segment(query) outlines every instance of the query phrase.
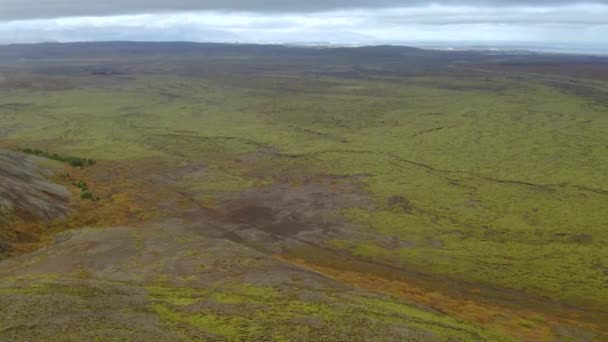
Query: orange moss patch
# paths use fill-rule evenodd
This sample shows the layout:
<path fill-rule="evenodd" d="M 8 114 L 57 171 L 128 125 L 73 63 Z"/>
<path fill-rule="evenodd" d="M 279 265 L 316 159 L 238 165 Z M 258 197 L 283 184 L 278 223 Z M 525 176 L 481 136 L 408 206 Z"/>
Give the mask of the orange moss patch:
<path fill-rule="evenodd" d="M 58 221 L 53 225 L 63 225 L 70 229 L 80 228 L 86 226 L 103 227 L 133 224 L 139 222 L 145 222 L 151 218 L 150 211 L 137 201 L 137 193 L 141 190 L 139 185 L 125 178 L 120 173 L 102 182 L 91 176 L 91 168 L 82 169 L 66 167 L 66 172 L 59 176 L 55 177 L 54 181 L 63 185 L 70 189 L 73 193 L 71 204 L 74 211 L 67 219 Z M 75 181 L 83 181 L 87 184 L 88 188 L 99 200 L 95 201 L 80 198 L 78 189 L 71 184 Z"/>
<path fill-rule="evenodd" d="M 549 326 L 556 324 L 568 324 L 578 326 L 582 326 L 581 322 L 567 321 L 529 310 L 521 309 L 513 309 L 500 306 L 477 302 L 469 299 L 455 298 L 439 292 L 429 291 L 400 280 L 390 280 L 375 275 L 349 271 L 338 270 L 333 268 L 312 264 L 302 259 L 276 256 L 281 260 L 322 274 L 337 280 L 365 290 L 382 293 L 401 298 L 411 302 L 431 308 L 445 314 L 478 324 L 487 328 L 507 334 L 519 340 L 532 342 L 545 341 L 552 341 L 557 339 Z M 596 326 L 584 325 L 591 330 L 597 330 Z M 474 289 L 470 292 L 481 293 L 481 289 Z"/>

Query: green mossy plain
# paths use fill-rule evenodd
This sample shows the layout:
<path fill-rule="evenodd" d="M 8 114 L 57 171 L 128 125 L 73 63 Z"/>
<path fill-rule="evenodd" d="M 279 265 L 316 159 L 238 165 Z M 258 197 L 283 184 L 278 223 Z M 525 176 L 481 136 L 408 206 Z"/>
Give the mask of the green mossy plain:
<path fill-rule="evenodd" d="M 213 289 L 202 289 L 163 287 L 156 286 L 147 288 L 152 299 L 152 308 L 166 324 L 182 334 L 187 339 L 191 339 L 200 331 L 228 341 L 255 340 L 271 336 L 278 341 L 289 341 L 301 339 L 305 336 L 331 341 L 366 339 L 367 329 L 372 327 L 381 335 L 387 325 L 406 325 L 415 329 L 398 337 L 383 335 L 385 339 L 405 338 L 414 340 L 422 338 L 437 340 L 479 340 L 510 341 L 507 337 L 482 330 L 464 322 L 388 299 L 330 293 L 324 294 L 323 301 L 305 300 L 299 299 L 303 289 L 282 290 L 245 284 L 224 285 Z"/>
<path fill-rule="evenodd" d="M 277 93 L 276 84 L 263 78 L 239 85 L 195 79 L 142 75 L 113 88 L 74 89 L 58 91 L 17 91 L 0 93 L 0 103 L 27 103 L 24 109 L 2 110 L 0 126 L 16 129 L 1 142 L 2 147 L 46 148 L 67 155 L 86 155 L 103 162 L 178 157 L 210 163 L 211 172 L 182 178 L 183 187 L 209 192 L 242 190 L 260 184 L 260 180 L 248 176 L 248 170 L 234 170 L 226 160 L 261 151 L 276 151 L 276 164 L 301 163 L 318 172 L 339 175 L 364 175 L 362 182 L 375 204 L 376 210 L 351 209 L 341 213 L 365 230 L 407 241 L 407 246 L 390 249 L 371 241 L 329 240 L 327 245 L 367 259 L 486 285 L 514 289 L 565 303 L 595 308 L 608 307 L 608 230 L 608 118 L 604 104 L 548 86 L 542 77 L 530 76 L 520 79 L 490 74 L 491 79 L 423 76 L 366 80 L 323 77 L 308 79 L 299 91 Z M 190 317 L 180 309 L 198 299 L 198 294 L 165 294 L 161 288 L 150 291 L 158 300 L 153 309 L 169 324 L 187 324 L 224 336 L 248 336 L 268 327 L 252 325 L 251 318 Z M 347 328 L 352 322 L 337 321 L 340 315 L 322 306 L 295 301 L 292 312 L 306 314 L 314 311 L 330 321 Z M 396 314 L 407 309 L 383 302 L 367 301 L 360 305 L 371 308 L 373 316 L 387 310 Z M 250 299 L 243 290 L 234 294 L 200 294 L 224 304 Z M 390 206 L 387 199 L 399 195 L 409 202 L 407 211 Z M 290 338 L 287 332 L 277 332 L 277 340 Z M 286 319 L 272 311 L 272 321 Z M 599 89 L 608 89 L 606 83 L 592 83 Z M 244 324 L 249 330 L 244 332 L 237 327 Z M 219 153 L 230 157 L 212 158 Z"/>

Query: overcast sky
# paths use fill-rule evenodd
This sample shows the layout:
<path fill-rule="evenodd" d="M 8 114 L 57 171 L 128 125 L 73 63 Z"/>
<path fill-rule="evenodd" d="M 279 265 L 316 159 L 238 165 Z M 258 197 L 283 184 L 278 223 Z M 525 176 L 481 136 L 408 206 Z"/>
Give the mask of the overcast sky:
<path fill-rule="evenodd" d="M 360 0 L 104 0 L 0 0 L 0 43 L 55 41 L 126 40 L 174 40 L 240 42 L 325 42 L 363 44 L 424 41 L 482 41 L 525 42 L 574 46 L 588 46 L 608 49 L 608 0 L 573 1 L 557 0 Z"/>

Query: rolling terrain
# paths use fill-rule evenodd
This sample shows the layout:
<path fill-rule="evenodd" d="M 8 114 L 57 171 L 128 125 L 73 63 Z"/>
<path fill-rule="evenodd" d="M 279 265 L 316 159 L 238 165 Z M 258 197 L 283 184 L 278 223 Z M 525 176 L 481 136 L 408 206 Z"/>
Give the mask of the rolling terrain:
<path fill-rule="evenodd" d="M 115 42 L 0 46 L 0 150 L 0 191 L 0 255 L 7 257 L 0 266 L 0 339 L 13 340 L 235 340 L 421 341 L 449 340 L 608 341 L 608 76 L 608 58 L 586 56 L 430 51 L 403 47 L 319 48 L 243 45 Z"/>

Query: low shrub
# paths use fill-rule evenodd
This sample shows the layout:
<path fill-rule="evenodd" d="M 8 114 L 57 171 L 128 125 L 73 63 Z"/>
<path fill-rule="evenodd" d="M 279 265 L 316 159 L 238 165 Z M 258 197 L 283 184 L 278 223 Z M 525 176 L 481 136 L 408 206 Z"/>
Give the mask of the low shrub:
<path fill-rule="evenodd" d="M 62 162 L 74 167 L 82 167 L 95 165 L 97 163 L 94 159 L 69 156 L 62 156 L 55 153 L 50 153 L 50 152 L 37 149 L 26 148 L 19 150 L 24 153 L 38 156 Z"/>

